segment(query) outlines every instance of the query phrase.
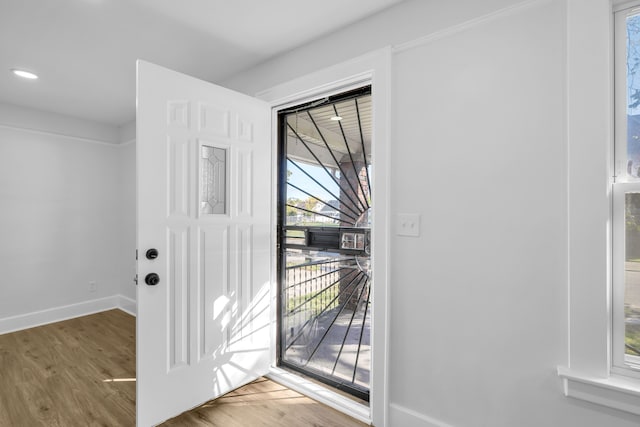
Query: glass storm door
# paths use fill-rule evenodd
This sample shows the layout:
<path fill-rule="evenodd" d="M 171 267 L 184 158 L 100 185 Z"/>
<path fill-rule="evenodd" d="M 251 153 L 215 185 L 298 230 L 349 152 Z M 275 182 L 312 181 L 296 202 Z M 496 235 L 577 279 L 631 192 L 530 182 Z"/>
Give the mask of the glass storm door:
<path fill-rule="evenodd" d="M 279 112 L 279 236 L 279 322 L 278 365 L 297 371 L 348 392 L 364 400 L 369 400 L 370 359 L 371 267 L 370 259 L 371 211 L 371 133 L 372 125 L 371 90 L 369 86 Z"/>

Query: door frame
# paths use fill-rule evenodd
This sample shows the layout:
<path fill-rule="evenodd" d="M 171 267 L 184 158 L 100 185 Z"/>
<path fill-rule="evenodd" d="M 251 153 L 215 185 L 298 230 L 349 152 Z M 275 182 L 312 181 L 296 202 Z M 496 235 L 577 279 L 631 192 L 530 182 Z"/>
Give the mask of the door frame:
<path fill-rule="evenodd" d="M 364 422 L 383 427 L 388 424 L 388 380 L 389 282 L 390 202 L 390 113 L 391 91 L 391 48 L 384 48 L 276 86 L 256 94 L 257 98 L 267 101 L 272 107 L 272 165 L 277 164 L 278 124 L 278 111 L 283 109 L 366 85 L 372 85 L 373 123 L 371 154 L 375 164 L 371 179 L 373 205 L 372 248 L 373 275 L 372 282 L 372 306 L 370 399 L 369 406 L 362 405 L 327 388 L 276 367 L 278 287 L 277 266 L 277 250 L 273 244 L 271 260 L 271 331 L 272 367 L 269 377 Z M 272 168 L 272 200 L 276 200 L 278 184 L 278 168 Z M 277 217 L 277 204 L 273 203 L 272 214 L 272 241 L 276 241 Z"/>

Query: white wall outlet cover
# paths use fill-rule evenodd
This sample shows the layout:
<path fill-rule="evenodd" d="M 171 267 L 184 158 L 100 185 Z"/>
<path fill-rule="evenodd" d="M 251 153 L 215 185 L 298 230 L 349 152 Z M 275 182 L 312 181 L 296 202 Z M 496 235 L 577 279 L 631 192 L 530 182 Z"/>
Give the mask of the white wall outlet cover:
<path fill-rule="evenodd" d="M 400 236 L 407 236 L 418 237 L 420 234 L 420 214 L 397 214 L 396 230 L 396 234 Z"/>

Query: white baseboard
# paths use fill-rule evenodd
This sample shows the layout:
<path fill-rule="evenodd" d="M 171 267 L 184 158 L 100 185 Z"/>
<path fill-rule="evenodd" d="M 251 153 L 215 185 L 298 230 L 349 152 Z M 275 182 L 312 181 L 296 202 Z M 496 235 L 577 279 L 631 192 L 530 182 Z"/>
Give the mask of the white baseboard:
<path fill-rule="evenodd" d="M 120 295 L 115 295 L 107 297 L 48 309 L 5 318 L 0 318 L 0 335 L 21 330 L 70 319 L 109 310 L 117 308 L 135 316 L 136 308 L 136 302 L 130 298 Z"/>
<path fill-rule="evenodd" d="M 135 317 L 137 312 L 137 304 L 135 300 L 130 298 L 123 295 L 117 295 L 118 299 L 119 299 L 117 308 Z"/>
<path fill-rule="evenodd" d="M 451 425 L 422 414 L 399 405 L 392 403 L 389 406 L 389 426 L 392 427 L 400 426 L 405 427 L 452 427 Z"/>

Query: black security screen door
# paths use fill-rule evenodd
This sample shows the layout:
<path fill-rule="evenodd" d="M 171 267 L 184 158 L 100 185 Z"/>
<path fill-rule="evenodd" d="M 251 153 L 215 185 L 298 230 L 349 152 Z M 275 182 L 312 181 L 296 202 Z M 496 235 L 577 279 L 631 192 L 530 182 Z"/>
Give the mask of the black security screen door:
<path fill-rule="evenodd" d="M 278 361 L 280 365 L 303 373 L 368 401 L 370 372 L 371 265 L 370 261 L 371 211 L 371 130 L 372 126 L 371 87 L 358 89 L 279 112 L 279 218 L 278 222 L 279 272 L 279 319 Z"/>

